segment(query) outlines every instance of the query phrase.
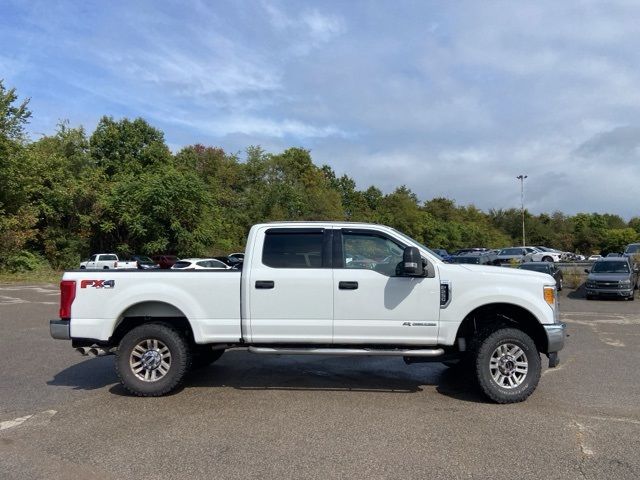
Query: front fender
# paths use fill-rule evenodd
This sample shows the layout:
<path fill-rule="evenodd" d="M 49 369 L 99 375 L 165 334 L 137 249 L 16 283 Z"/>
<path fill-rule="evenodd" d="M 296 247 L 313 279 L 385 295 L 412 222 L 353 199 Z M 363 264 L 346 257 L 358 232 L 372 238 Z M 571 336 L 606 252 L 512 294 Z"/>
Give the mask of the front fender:
<path fill-rule="evenodd" d="M 455 340 L 458 329 L 464 319 L 477 308 L 494 304 L 508 304 L 517 306 L 528 311 L 543 325 L 554 324 L 554 309 L 543 300 L 543 284 L 535 285 L 528 285 L 529 289 L 517 284 L 511 285 L 499 285 L 488 283 L 484 285 L 465 285 L 465 281 L 451 281 L 451 290 L 452 300 L 448 307 L 441 310 L 440 318 L 439 343 L 446 345 L 453 345 Z"/>

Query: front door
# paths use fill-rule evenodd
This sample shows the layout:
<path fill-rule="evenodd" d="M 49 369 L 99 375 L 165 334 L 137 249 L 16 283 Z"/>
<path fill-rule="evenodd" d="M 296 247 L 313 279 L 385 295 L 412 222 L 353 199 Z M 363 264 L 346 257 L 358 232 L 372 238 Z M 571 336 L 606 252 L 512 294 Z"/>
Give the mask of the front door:
<path fill-rule="evenodd" d="M 362 229 L 343 229 L 334 231 L 334 277 L 334 344 L 365 344 L 432 345 L 437 343 L 440 306 L 440 288 L 437 272 L 430 277 L 404 277 L 397 274 L 397 266 L 402 260 L 405 245 L 398 240 L 380 232 Z"/>

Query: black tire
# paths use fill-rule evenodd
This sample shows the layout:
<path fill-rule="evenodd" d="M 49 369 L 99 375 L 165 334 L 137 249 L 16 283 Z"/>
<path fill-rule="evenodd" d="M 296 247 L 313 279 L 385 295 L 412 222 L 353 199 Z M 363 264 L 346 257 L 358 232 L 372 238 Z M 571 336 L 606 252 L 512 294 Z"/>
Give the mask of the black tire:
<path fill-rule="evenodd" d="M 563 287 L 563 279 L 560 279 L 557 285 L 557 287 L 558 291 L 562 291 Z"/>
<path fill-rule="evenodd" d="M 194 370 L 198 369 L 203 368 L 213 363 L 219 359 L 224 354 L 225 350 L 223 349 L 218 349 L 214 350 L 209 346 L 198 346 L 194 349 L 191 368 Z"/>
<path fill-rule="evenodd" d="M 593 298 L 593 296 L 588 294 L 585 295 L 586 300 L 592 300 Z"/>
<path fill-rule="evenodd" d="M 108 266 L 104 266 L 103 268 L 104 270 L 108 270 L 110 268 Z"/>
<path fill-rule="evenodd" d="M 116 372 L 124 388 L 134 395 L 149 397 L 162 396 L 176 389 L 181 383 L 191 364 L 192 354 L 185 336 L 166 323 L 149 323 L 137 327 L 128 332 L 122 339 L 116 353 Z M 155 341 L 167 348 L 170 356 L 169 367 L 160 379 L 154 380 L 144 380 L 138 377 L 131 365 L 134 348 L 148 340 Z"/>
<path fill-rule="evenodd" d="M 475 355 L 475 378 L 482 392 L 491 400 L 500 404 L 522 402 L 530 396 L 537 386 L 541 375 L 541 364 L 540 355 L 533 340 L 523 331 L 512 328 L 502 328 L 493 332 L 481 341 Z M 516 353 L 515 358 L 527 363 L 526 372 L 516 372 L 511 375 L 502 375 L 502 370 L 491 366 L 492 357 L 496 363 L 504 361 L 507 368 L 514 364 L 514 359 L 509 352 L 516 346 L 522 354 Z M 508 352 L 501 356 L 498 350 L 502 345 L 505 349 L 511 346 Z M 508 386 L 503 385 L 508 380 L 509 384 L 513 381 L 516 385 Z M 500 378 L 501 384 L 495 379 L 494 374 Z M 493 357 L 497 353 L 500 357 Z M 518 377 L 518 373 L 523 375 Z"/>
<path fill-rule="evenodd" d="M 82 270 L 85 270 L 87 268 L 84 266 L 80 266 L 81 271 Z"/>
<path fill-rule="evenodd" d="M 544 256 L 542 259 L 542 261 L 547 262 L 553 262 L 553 258 L 549 256 Z"/>

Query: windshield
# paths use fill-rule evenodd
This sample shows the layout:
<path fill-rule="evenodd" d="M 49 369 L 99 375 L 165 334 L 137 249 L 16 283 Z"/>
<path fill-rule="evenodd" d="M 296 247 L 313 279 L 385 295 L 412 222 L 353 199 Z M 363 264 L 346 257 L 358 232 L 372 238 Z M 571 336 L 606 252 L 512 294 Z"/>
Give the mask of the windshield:
<path fill-rule="evenodd" d="M 432 250 L 421 243 L 410 237 L 395 229 L 391 229 L 402 238 L 409 242 L 410 243 L 417 245 L 421 248 L 427 251 L 438 259 L 443 260 L 442 257 Z"/>
<path fill-rule="evenodd" d="M 136 256 L 138 257 L 134 257 L 141 263 L 150 264 L 154 263 L 152 259 L 147 256 Z"/>
<path fill-rule="evenodd" d="M 602 261 L 594 263 L 592 270 L 593 273 L 630 273 L 628 262 L 614 262 Z"/>
<path fill-rule="evenodd" d="M 639 253 L 640 253 L 640 244 L 630 244 L 625 251 L 626 254 Z"/>

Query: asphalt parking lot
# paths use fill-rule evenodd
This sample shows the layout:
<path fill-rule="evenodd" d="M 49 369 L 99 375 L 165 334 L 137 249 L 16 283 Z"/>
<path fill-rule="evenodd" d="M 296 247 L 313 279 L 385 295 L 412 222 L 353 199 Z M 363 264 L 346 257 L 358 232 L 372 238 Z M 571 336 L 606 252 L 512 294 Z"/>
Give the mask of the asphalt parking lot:
<path fill-rule="evenodd" d="M 524 403 L 504 406 L 487 403 L 463 377 L 437 363 L 406 366 L 400 358 L 269 357 L 229 351 L 213 366 L 191 375 L 184 389 L 165 398 L 147 399 L 128 397 L 117 382 L 112 357 L 84 358 L 72 350 L 70 343 L 49 338 L 48 319 L 57 317 L 58 289 L 52 285 L 0 285 L 0 479 L 48 478 L 412 478 L 453 479 L 640 479 L 640 301 L 586 301 L 576 292 L 562 292 L 561 307 L 571 335 L 559 368 L 544 371 L 538 390 Z"/>

